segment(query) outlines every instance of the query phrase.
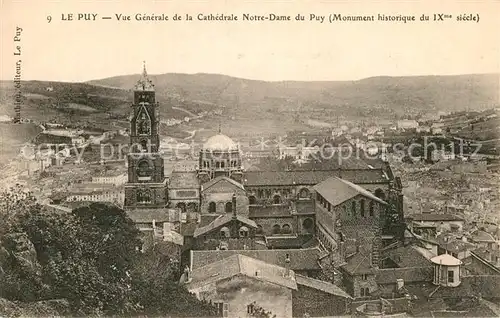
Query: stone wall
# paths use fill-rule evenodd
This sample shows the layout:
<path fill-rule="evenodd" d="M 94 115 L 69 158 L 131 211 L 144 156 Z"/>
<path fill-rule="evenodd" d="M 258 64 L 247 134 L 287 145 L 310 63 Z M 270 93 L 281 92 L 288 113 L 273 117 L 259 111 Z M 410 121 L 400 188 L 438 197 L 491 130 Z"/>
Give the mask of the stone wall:
<path fill-rule="evenodd" d="M 367 274 L 366 276 L 360 275 L 356 275 L 352 276 L 345 272 L 341 270 L 343 278 L 342 281 L 345 287 L 347 292 L 354 298 L 358 298 L 362 297 L 361 294 L 361 288 L 368 288 L 370 296 L 374 292 L 378 290 L 378 285 L 376 281 L 376 275 L 372 274 Z M 370 297 L 364 297 L 368 299 Z"/>
<path fill-rule="evenodd" d="M 304 317 L 304 314 L 308 314 L 312 317 L 326 317 L 343 315 L 349 312 L 350 308 L 350 300 L 339 296 L 334 295 L 302 285 L 298 285 L 298 290 L 292 292 L 293 306 L 293 317 Z"/>
<path fill-rule="evenodd" d="M 222 303 L 227 304 L 227 317 L 248 317 L 247 306 L 253 303 L 267 311 L 271 311 L 274 316 L 282 318 L 292 317 L 292 290 L 285 287 L 252 278 L 242 275 L 237 275 L 232 277 L 218 282 L 212 286 L 204 287 L 201 291 L 192 290 L 199 298 L 209 300 L 213 303 Z"/>

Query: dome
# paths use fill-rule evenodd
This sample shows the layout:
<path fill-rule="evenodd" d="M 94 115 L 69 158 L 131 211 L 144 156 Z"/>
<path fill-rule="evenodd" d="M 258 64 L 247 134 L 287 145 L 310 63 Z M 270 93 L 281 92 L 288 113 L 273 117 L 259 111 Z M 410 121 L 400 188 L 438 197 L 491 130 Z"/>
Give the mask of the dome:
<path fill-rule="evenodd" d="M 207 140 L 203 146 L 204 151 L 205 150 L 212 151 L 225 151 L 238 150 L 238 146 L 232 139 L 225 135 L 221 134 L 217 134 L 217 135 L 211 137 Z"/>
<path fill-rule="evenodd" d="M 442 254 L 431 259 L 431 262 L 438 265 L 453 266 L 458 266 L 462 264 L 462 262 L 458 259 L 448 254 Z"/>

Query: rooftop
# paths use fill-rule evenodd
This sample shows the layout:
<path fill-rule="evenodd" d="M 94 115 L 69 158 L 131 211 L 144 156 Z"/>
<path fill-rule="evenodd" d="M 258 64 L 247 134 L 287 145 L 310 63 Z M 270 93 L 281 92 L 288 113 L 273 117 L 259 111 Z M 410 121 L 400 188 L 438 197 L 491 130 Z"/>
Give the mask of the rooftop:
<path fill-rule="evenodd" d="M 191 264 L 193 269 L 195 269 L 216 261 L 221 260 L 232 255 L 237 254 L 245 255 L 262 261 L 268 263 L 280 266 L 285 266 L 285 261 L 288 254 L 290 261 L 290 268 L 295 271 L 304 270 L 319 270 L 320 268 L 318 261 L 321 251 L 317 248 L 308 248 L 304 249 L 284 249 L 262 250 L 209 250 L 191 251 Z"/>
<path fill-rule="evenodd" d="M 232 179 L 225 176 L 220 176 L 218 177 L 213 179 L 207 182 L 202 185 L 202 191 L 206 190 L 207 189 L 221 181 L 226 181 L 243 190 L 244 190 L 244 188 L 242 184 Z"/>
<path fill-rule="evenodd" d="M 128 216 L 136 223 L 152 223 L 153 219 L 156 222 L 174 222 L 179 218 L 178 214 L 180 213 L 177 209 L 163 208 L 133 208 L 131 209 L 125 209 Z"/>
<path fill-rule="evenodd" d="M 460 285 L 456 287 L 450 287 L 438 286 L 429 296 L 429 298 L 467 298 L 480 296 L 487 299 L 495 298 L 499 299 L 500 281 L 500 275 L 476 275 L 472 276 L 462 276 Z"/>
<path fill-rule="evenodd" d="M 257 228 L 257 224 L 253 221 L 243 216 L 239 215 L 234 216 L 233 214 L 224 214 L 226 215 L 222 215 L 214 220 L 212 222 L 205 226 L 196 228 L 194 232 L 194 237 L 197 237 L 206 233 L 210 232 L 215 229 L 216 229 L 221 226 L 228 223 L 234 219 L 249 226 L 253 228 Z"/>
<path fill-rule="evenodd" d="M 203 150 L 208 151 L 234 151 L 239 149 L 238 145 L 229 137 L 223 134 L 219 133 L 216 135 L 211 137 L 205 142 L 203 146 Z"/>
<path fill-rule="evenodd" d="M 295 276 L 297 284 L 301 285 L 315 289 L 320 290 L 329 294 L 338 296 L 346 298 L 352 299 L 352 297 L 339 287 L 331 283 L 305 276 L 297 274 Z"/>
<path fill-rule="evenodd" d="M 387 184 L 389 181 L 382 169 L 365 169 L 343 170 L 338 169 L 336 170 L 323 170 L 301 171 L 249 171 L 245 172 L 243 185 L 248 186 L 260 186 L 283 185 L 315 185 L 331 177 L 340 177 L 356 184 Z"/>
<path fill-rule="evenodd" d="M 427 282 L 431 282 L 433 278 L 434 270 L 433 266 L 422 266 L 420 267 L 409 267 L 386 269 L 381 269 L 377 272 L 376 277 L 377 283 L 382 284 L 396 284 L 397 279 L 402 279 L 406 283 Z"/>
<path fill-rule="evenodd" d="M 322 195 L 326 200 L 334 206 L 336 206 L 356 196 L 361 195 L 368 198 L 383 204 L 387 203 L 374 195 L 370 192 L 361 187 L 346 180 L 336 177 L 332 177 L 314 186 L 314 190 L 318 193 Z"/>
<path fill-rule="evenodd" d="M 191 280 L 187 285 L 188 290 L 200 287 L 241 274 L 255 279 L 278 285 L 295 290 L 297 289 L 297 284 L 295 280 L 295 274 L 291 269 L 287 277 L 285 268 L 271 264 L 240 254 L 235 254 L 221 260 L 197 268 L 192 271 Z"/>
<path fill-rule="evenodd" d="M 475 230 L 471 235 L 471 239 L 478 242 L 494 242 L 496 241 L 493 235 L 485 231 L 481 230 Z"/>
<path fill-rule="evenodd" d="M 431 259 L 431 262 L 438 265 L 453 266 L 458 266 L 462 264 L 462 262 L 458 259 L 448 254 L 441 254 Z"/>
<path fill-rule="evenodd" d="M 415 221 L 465 221 L 460 216 L 449 214 L 424 213 L 419 213 L 421 214 L 414 214 L 410 215 L 406 218 L 411 219 Z"/>

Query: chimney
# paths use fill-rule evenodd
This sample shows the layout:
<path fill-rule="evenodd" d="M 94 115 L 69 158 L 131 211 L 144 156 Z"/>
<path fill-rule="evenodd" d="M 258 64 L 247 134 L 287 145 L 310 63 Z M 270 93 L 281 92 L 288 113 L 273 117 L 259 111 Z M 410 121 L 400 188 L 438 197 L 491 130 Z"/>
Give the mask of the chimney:
<path fill-rule="evenodd" d="M 232 206 L 233 214 L 233 218 L 236 218 L 237 215 L 236 210 L 236 194 L 233 194 L 232 199 Z"/>
<path fill-rule="evenodd" d="M 397 284 L 397 289 L 399 290 L 403 288 L 404 286 L 404 280 L 402 279 L 398 279 L 396 280 Z"/>
<path fill-rule="evenodd" d="M 289 277 L 290 275 L 290 259 L 289 254 L 286 254 L 285 265 L 285 277 Z"/>

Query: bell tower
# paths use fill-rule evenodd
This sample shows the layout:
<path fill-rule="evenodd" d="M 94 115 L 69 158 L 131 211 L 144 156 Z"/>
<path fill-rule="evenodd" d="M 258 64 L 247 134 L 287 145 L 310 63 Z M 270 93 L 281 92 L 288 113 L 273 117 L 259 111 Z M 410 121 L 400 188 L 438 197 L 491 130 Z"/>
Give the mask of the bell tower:
<path fill-rule="evenodd" d="M 143 72 L 134 89 L 134 100 L 130 116 L 130 133 L 129 152 L 127 157 L 128 163 L 128 181 L 125 187 L 125 200 L 124 205 L 125 209 L 140 208 L 159 208 L 166 207 L 168 203 L 168 193 L 166 179 L 164 175 L 164 162 L 158 151 L 159 149 L 159 121 L 158 104 L 155 99 L 155 93 L 154 86 L 148 76 L 145 65 L 144 64 Z"/>

